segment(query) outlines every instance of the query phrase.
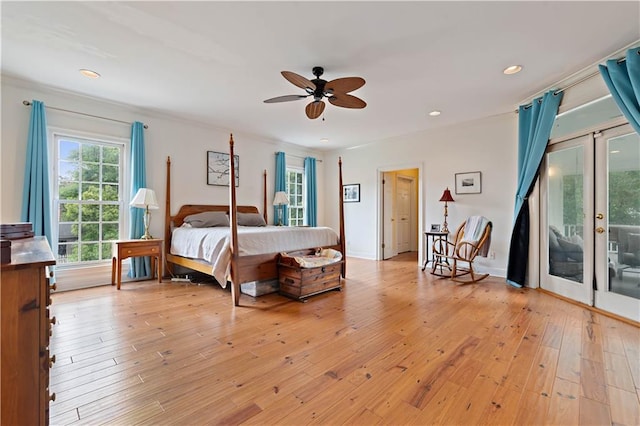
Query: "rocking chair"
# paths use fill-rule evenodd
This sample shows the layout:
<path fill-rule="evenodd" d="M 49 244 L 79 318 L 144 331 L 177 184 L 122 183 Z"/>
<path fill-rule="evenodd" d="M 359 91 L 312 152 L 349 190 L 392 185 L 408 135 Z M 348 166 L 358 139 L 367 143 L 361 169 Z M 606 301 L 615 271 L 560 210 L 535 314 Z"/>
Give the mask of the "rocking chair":
<path fill-rule="evenodd" d="M 476 256 L 487 256 L 490 244 L 492 224 L 487 218 L 480 216 L 472 216 L 460 225 L 454 234 L 455 238 L 453 242 L 443 239 L 435 240 L 432 247 L 434 258 L 431 274 L 446 277 L 460 283 L 475 283 L 485 278 L 490 274 L 476 274 L 473 268 L 473 262 Z M 470 279 L 460 279 L 459 276 L 469 275 Z M 468 266 L 460 266 L 460 262 L 465 262 Z"/>

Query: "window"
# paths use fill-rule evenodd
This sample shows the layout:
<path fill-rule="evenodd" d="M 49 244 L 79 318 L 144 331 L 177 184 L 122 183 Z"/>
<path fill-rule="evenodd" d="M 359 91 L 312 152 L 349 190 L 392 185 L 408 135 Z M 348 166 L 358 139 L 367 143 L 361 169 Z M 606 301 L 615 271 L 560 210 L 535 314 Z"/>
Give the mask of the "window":
<path fill-rule="evenodd" d="M 286 192 L 289 199 L 288 214 L 289 226 L 304 226 L 304 174 L 302 169 L 287 168 L 286 175 Z"/>
<path fill-rule="evenodd" d="M 124 209 L 123 196 L 124 143 L 102 141 L 58 135 L 54 136 L 54 156 L 56 160 L 54 184 L 54 204 L 57 214 L 53 215 L 54 228 L 57 232 L 57 239 L 54 234 L 55 249 L 58 264 L 83 264 L 111 259 L 112 242 L 119 239 L 123 228 Z"/>

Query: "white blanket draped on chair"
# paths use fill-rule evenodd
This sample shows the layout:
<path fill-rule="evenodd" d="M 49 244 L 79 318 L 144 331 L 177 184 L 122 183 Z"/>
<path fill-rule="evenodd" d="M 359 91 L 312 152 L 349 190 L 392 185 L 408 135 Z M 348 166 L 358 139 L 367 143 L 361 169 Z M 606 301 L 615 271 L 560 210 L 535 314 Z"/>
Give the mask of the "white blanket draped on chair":
<path fill-rule="evenodd" d="M 491 222 L 485 216 L 472 216 L 467 219 L 465 224 L 463 237 L 461 241 L 470 243 L 476 246 L 484 234 L 486 226 Z M 484 257 L 487 257 L 489 251 L 491 234 L 480 248 L 477 255 Z"/>

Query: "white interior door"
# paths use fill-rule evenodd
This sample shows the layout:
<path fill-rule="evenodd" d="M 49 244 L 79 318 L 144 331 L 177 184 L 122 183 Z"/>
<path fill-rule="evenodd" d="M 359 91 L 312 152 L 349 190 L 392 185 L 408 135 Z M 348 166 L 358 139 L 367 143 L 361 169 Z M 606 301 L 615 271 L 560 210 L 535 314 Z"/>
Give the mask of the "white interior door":
<path fill-rule="evenodd" d="M 411 250 L 411 217 L 412 207 L 411 203 L 412 187 L 412 179 L 398 175 L 396 182 L 397 187 L 396 192 L 397 227 L 397 253 L 403 253 Z"/>
<path fill-rule="evenodd" d="M 382 222 L 383 226 L 382 236 L 383 235 L 382 245 L 383 261 L 397 255 L 397 251 L 394 237 L 396 234 L 396 223 L 393 212 L 394 199 L 395 173 L 391 172 L 384 172 L 382 177 L 383 179 L 383 210 L 383 218 Z"/>
<path fill-rule="evenodd" d="M 540 266 L 541 287 L 555 293 L 589 305 L 593 304 L 593 288 L 592 284 L 593 270 L 594 240 L 592 228 L 593 218 L 593 166 L 594 162 L 593 135 L 587 135 L 550 146 L 545 154 L 541 184 L 541 225 Z"/>

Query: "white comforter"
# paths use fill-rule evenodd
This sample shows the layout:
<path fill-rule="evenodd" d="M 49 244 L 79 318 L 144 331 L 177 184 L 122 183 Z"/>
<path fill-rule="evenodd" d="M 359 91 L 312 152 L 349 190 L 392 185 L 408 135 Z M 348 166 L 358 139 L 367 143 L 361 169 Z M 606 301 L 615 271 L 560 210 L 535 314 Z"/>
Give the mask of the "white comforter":
<path fill-rule="evenodd" d="M 335 245 L 338 241 L 338 235 L 329 227 L 285 227 L 277 226 L 255 227 L 248 227 L 238 226 L 238 244 L 240 256 L 282 252 L 311 248 Z M 174 230 L 172 236 L 170 253 L 176 255 L 204 260 L 212 264 L 212 276 L 225 288 L 230 272 L 231 251 L 229 238 L 231 229 L 227 227 L 197 228 L 181 227 Z"/>

